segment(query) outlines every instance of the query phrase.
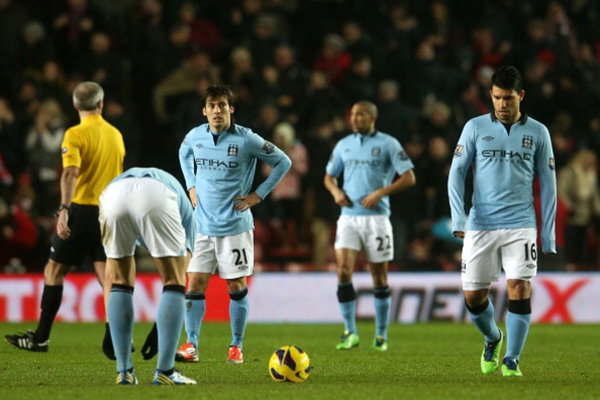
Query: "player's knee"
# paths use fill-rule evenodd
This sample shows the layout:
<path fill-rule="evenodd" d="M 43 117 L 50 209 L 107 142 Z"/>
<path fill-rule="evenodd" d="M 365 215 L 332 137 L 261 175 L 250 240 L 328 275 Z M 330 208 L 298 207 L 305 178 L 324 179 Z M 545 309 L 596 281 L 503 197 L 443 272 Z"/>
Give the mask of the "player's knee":
<path fill-rule="evenodd" d="M 229 293 L 230 299 L 234 301 L 239 301 L 246 297 L 248 293 L 248 289 L 249 288 L 245 287 L 239 291 Z"/>
<path fill-rule="evenodd" d="M 44 278 L 46 284 L 55 285 L 63 284 L 64 280 L 69 268 L 55 261 L 51 260 L 45 265 L 44 271 Z"/>

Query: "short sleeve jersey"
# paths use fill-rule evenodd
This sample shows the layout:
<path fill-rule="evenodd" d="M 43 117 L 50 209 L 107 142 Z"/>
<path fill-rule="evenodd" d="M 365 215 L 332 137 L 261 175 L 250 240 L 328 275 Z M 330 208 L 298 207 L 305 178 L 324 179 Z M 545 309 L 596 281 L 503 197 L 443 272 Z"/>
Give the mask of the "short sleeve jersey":
<path fill-rule="evenodd" d="M 112 179 L 123 172 L 123 162 L 125 155 L 125 148 L 121 133 L 113 126 L 107 122 L 99 115 L 92 115 L 84 118 L 81 123 L 68 129 L 65 134 L 62 145 L 62 162 L 64 168 L 72 166 L 79 168 L 79 174 L 77 178 L 74 196 L 72 200 L 75 204 L 99 206 L 99 195 Z"/>
<path fill-rule="evenodd" d="M 412 161 L 397 139 L 385 133 L 377 131 L 367 135 L 356 133 L 351 134 L 340 140 L 335 147 L 326 168 L 327 174 L 337 178 L 343 174 L 343 189 L 351 202 L 351 206 L 342 208 L 341 214 L 352 216 L 379 215 L 391 216 L 389 196 L 383 197 L 375 207 L 368 209 L 362 206 L 361 202 L 368 195 L 376 190 L 391 184 L 396 174 L 401 175 L 414 168 Z"/>

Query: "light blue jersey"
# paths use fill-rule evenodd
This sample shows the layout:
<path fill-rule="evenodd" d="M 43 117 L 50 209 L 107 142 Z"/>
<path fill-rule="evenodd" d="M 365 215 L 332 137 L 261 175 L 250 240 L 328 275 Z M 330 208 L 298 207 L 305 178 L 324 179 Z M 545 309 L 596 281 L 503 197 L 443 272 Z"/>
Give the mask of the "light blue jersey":
<path fill-rule="evenodd" d="M 375 207 L 368 209 L 362 206 L 362 200 L 368 195 L 376 190 L 391 184 L 396 173 L 400 175 L 414 168 L 411 160 L 397 139 L 385 133 L 377 131 L 367 135 L 356 133 L 351 134 L 340 140 L 335 147 L 326 168 L 327 174 L 337 178 L 343 174 L 343 190 L 351 202 L 351 207 L 342 207 L 341 214 L 351 216 L 383 215 L 390 216 L 390 209 L 389 196 L 382 197 Z"/>
<path fill-rule="evenodd" d="M 209 130 L 209 124 L 204 124 L 191 130 L 186 136 L 180 147 L 179 154 L 180 163 L 188 190 L 195 186 L 198 199 L 198 205 L 195 210 L 199 231 L 208 236 L 231 236 L 253 229 L 253 218 L 250 211 L 239 211 L 234 209 L 235 197 L 248 195 L 251 191 L 258 158 L 273 168 L 268 178 L 257 187 L 255 192 L 263 199 L 268 195 L 291 167 L 291 160 L 284 152 L 249 129 L 241 126 L 232 124 L 230 128 L 220 134 L 215 142 L 213 134 Z"/>
<path fill-rule="evenodd" d="M 455 150 L 448 180 L 448 189 L 452 218 L 452 230 L 464 232 L 467 218 L 465 208 L 465 180 L 468 170 L 473 166 L 474 191 L 467 230 L 491 230 L 509 228 L 536 228 L 536 220 L 533 202 L 533 182 L 536 172 L 540 181 L 542 217 L 541 226 L 542 252 L 555 253 L 556 176 L 555 171 L 555 164 L 549 131 L 543 124 L 523 114 L 521 120 L 511 125 L 509 134 L 503 124 L 492 113 L 471 119 L 466 123 Z"/>
<path fill-rule="evenodd" d="M 170 174 L 158 168 L 145 168 L 135 167 L 127 170 L 112 180 L 111 183 L 124 179 L 134 177 L 149 177 L 164 184 L 169 189 L 176 193 L 178 202 L 178 206 L 182 220 L 182 224 L 186 233 L 186 245 L 187 249 L 193 252 L 197 229 L 193 216 L 193 208 L 187 194 L 178 180 Z M 138 238 L 138 244 L 145 247 L 141 238 Z"/>

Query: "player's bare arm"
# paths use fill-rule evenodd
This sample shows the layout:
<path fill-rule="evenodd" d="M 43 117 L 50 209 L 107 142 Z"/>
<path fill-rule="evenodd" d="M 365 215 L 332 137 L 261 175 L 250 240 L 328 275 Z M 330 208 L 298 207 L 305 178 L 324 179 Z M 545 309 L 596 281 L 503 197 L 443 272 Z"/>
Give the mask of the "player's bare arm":
<path fill-rule="evenodd" d="M 233 199 L 239 202 L 234 205 L 234 209 L 240 211 L 246 211 L 252 207 L 256 205 L 262 201 L 262 199 L 259 195 L 254 192 L 244 196 L 238 196 Z"/>
<path fill-rule="evenodd" d="M 58 219 L 56 229 L 58 236 L 62 239 L 66 239 L 70 236 L 71 231 L 68 225 L 68 211 L 72 201 L 73 196 L 74 196 L 76 181 L 79 174 L 79 168 L 74 166 L 70 166 L 63 169 L 60 182 L 61 190 L 61 206 L 62 206 L 58 212 Z"/>
<path fill-rule="evenodd" d="M 351 205 L 351 202 L 341 188 L 338 186 L 336 178 L 326 173 L 324 180 L 324 184 L 325 186 L 333 196 L 335 203 L 341 207 L 347 207 Z"/>
<path fill-rule="evenodd" d="M 193 187 L 188 190 L 189 197 L 191 201 L 193 207 L 196 208 L 198 202 L 198 198 L 197 196 L 195 187 Z"/>

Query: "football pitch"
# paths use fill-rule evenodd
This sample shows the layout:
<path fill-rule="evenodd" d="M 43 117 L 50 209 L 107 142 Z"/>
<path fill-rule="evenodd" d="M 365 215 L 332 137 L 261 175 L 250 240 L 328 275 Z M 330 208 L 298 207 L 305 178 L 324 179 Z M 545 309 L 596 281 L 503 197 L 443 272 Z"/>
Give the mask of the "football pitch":
<path fill-rule="evenodd" d="M 471 324 L 437 324 L 391 325 L 389 335 L 389 350 L 383 353 L 374 351 L 370 345 L 375 330 L 372 322 L 360 322 L 361 346 L 349 351 L 334 350 L 343 326 L 327 324 L 249 324 L 244 345 L 245 364 L 229 364 L 225 362 L 230 336 L 229 324 L 205 323 L 202 327 L 198 364 L 176 364 L 186 375 L 199 381 L 197 386 L 164 387 L 151 385 L 156 359 L 145 361 L 139 351 L 151 326 L 147 323 L 136 323 L 134 338 L 137 351 L 132 355 L 139 385 L 126 387 L 115 385 L 115 362 L 106 359 L 100 350 L 105 325 L 96 323 L 84 324 L 55 323 L 48 353 L 33 353 L 15 349 L 4 341 L 4 336 L 35 327 L 35 324 L 0 323 L 2 342 L 0 346 L 0 399 L 166 399 L 351 399 L 461 399 L 512 398 L 532 400 L 541 399 L 600 399 L 600 325 L 533 325 L 521 361 L 522 378 L 503 378 L 499 369 L 492 375 L 481 375 L 479 363 L 483 340 Z M 277 383 L 270 378 L 267 367 L 270 356 L 278 347 L 287 344 L 297 345 L 307 352 L 314 368 L 306 383 Z"/>

